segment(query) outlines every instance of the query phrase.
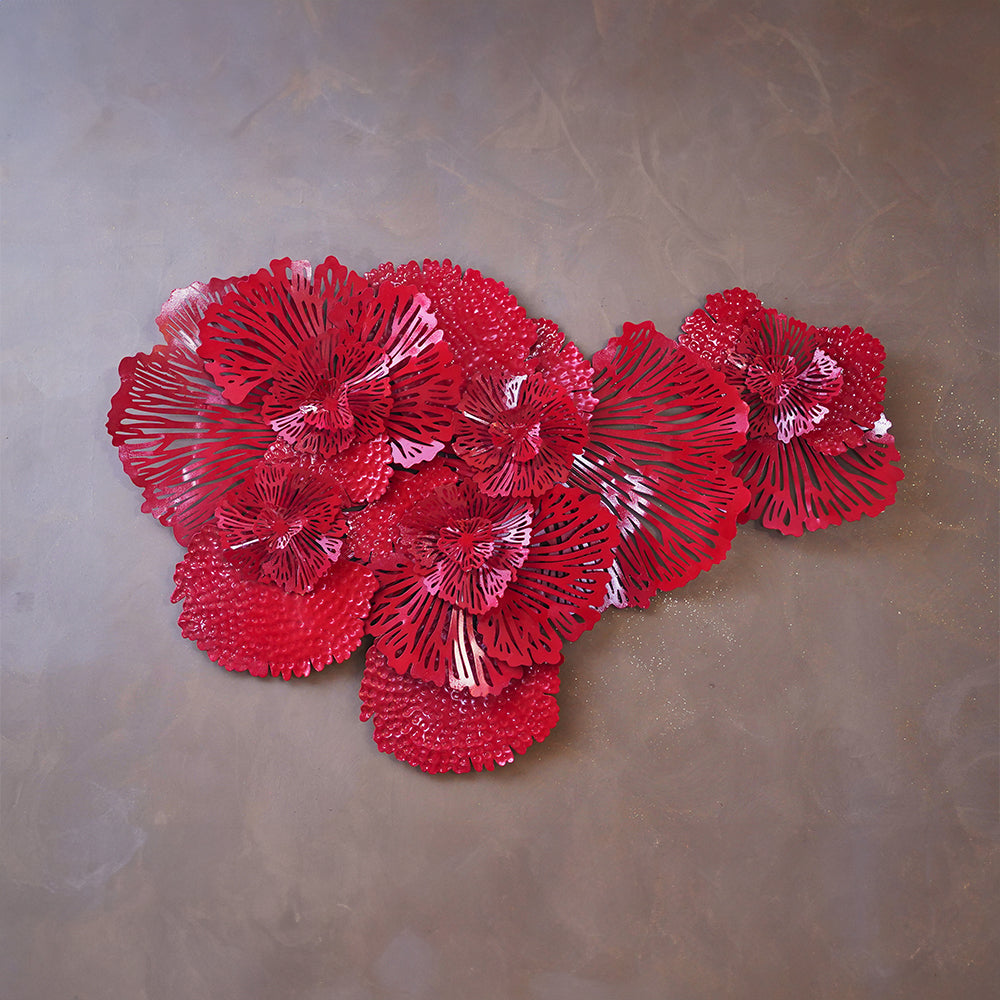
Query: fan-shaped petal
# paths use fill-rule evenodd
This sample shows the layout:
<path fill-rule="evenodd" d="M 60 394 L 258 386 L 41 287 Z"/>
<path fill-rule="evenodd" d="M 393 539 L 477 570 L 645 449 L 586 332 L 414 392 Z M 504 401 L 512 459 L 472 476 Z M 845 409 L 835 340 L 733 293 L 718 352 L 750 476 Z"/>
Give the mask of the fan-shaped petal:
<path fill-rule="evenodd" d="M 515 752 L 524 753 L 533 743 L 545 740 L 558 720 L 558 705 L 555 697 L 559 687 L 558 664 L 537 665 L 498 694 L 476 697 L 467 691 L 443 687 L 394 671 L 384 656 L 374 647 L 369 650 L 361 686 L 361 720 L 374 719 L 374 738 L 379 750 L 430 773 L 481 771 L 511 763 Z"/>
<path fill-rule="evenodd" d="M 406 468 L 431 459 L 451 440 L 461 372 L 449 347 L 444 343 L 436 343 L 406 359 L 391 372 L 392 407 L 385 420 L 385 429 L 391 444 L 393 461 Z"/>
<path fill-rule="evenodd" d="M 486 652 L 508 663 L 524 666 L 534 663 L 554 663 L 560 658 L 562 643 L 574 640 L 597 623 L 609 580 L 609 571 L 619 536 L 614 517 L 597 496 L 575 489 L 557 487 L 537 501 L 528 556 L 496 607 L 479 616 L 478 623 Z"/>
<path fill-rule="evenodd" d="M 898 483 L 904 473 L 892 463 L 900 461 L 892 437 L 870 437 L 861 447 L 834 456 L 816 451 L 806 439 L 794 438 L 786 444 L 769 438 L 752 439 L 734 455 L 734 469 L 750 489 L 752 500 L 740 520 L 760 519 L 765 527 L 777 529 L 784 534 L 798 536 L 805 530 L 815 530 L 858 519 L 864 514 L 875 517 L 894 501 Z"/>
<path fill-rule="evenodd" d="M 236 289 L 238 283 L 245 279 L 238 277 L 231 277 L 227 279 L 212 278 L 208 283 L 196 282 L 184 288 L 175 289 L 163 306 L 155 322 L 168 345 L 180 345 L 193 352 L 197 350 L 200 344 L 199 326 L 208 308 L 214 304 L 220 304 L 228 294 Z"/>
<path fill-rule="evenodd" d="M 731 469 L 728 454 L 746 439 L 746 407 L 725 380 L 690 351 L 669 340 L 648 324 L 624 324 L 624 333 L 595 357 L 595 392 L 599 401 L 589 424 L 590 440 L 582 455 L 576 458 L 568 483 L 599 496 L 615 517 L 622 537 L 611 572 L 608 602 L 613 605 L 646 607 L 655 591 L 677 588 L 725 557 L 736 531 L 737 517 L 748 501 L 749 495 Z"/>
<path fill-rule="evenodd" d="M 145 499 L 142 509 L 172 527 L 179 542 L 186 545 L 196 530 L 211 520 L 222 496 L 247 478 L 276 437 L 272 429 L 263 424 L 255 412 L 227 405 L 205 370 L 203 363 L 180 334 L 171 346 L 158 345 L 149 353 L 122 360 L 119 369 L 121 387 L 112 399 L 107 426 L 127 474 L 143 491 Z"/>
<path fill-rule="evenodd" d="M 186 555 L 176 569 L 173 602 L 185 601 L 179 618 L 182 634 L 229 671 L 246 671 L 255 676 L 301 677 L 322 669 L 332 661 L 342 662 L 357 648 L 364 634 L 364 623 L 376 584 L 374 573 L 360 564 L 345 559 L 334 564 L 310 594 L 287 593 L 277 586 L 261 582 L 247 568 L 247 563 L 228 547 L 223 534 L 213 525 L 207 525 L 193 538 Z"/>

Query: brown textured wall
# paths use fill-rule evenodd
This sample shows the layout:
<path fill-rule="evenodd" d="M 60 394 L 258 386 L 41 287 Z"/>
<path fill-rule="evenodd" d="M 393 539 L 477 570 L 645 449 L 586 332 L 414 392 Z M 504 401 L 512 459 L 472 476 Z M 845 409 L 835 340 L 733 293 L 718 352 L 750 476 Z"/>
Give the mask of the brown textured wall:
<path fill-rule="evenodd" d="M 11 1000 L 298 998 L 305 1000 L 804 1000 L 987 1000 L 998 986 L 997 415 L 996 4 L 971 0 L 467 2 L 8 0 L 0 6 L 3 384 L 2 995 Z M 552 317 L 589 352 L 629 321 L 651 320 L 671 334 L 706 293 L 739 284 L 814 324 L 861 323 L 887 346 L 888 404 L 907 477 L 887 514 L 791 541 L 747 526 L 726 562 L 645 612 L 613 613 L 567 652 L 561 723 L 548 742 L 495 775 L 429 778 L 378 753 L 357 716 L 358 661 L 297 684 L 259 682 L 222 672 L 179 635 L 169 597 L 178 548 L 167 531 L 143 514 L 102 428 L 118 360 L 154 343 L 153 316 L 173 286 L 257 268 L 278 254 L 317 259 L 332 251 L 360 271 L 386 259 L 447 256 L 505 280 L 532 314 Z"/>

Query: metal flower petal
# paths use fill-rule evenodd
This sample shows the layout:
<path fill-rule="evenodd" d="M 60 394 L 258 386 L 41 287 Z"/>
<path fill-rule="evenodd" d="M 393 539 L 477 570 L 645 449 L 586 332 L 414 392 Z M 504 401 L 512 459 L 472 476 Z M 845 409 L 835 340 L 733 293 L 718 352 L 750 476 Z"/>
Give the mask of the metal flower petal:
<path fill-rule="evenodd" d="M 728 455 L 746 439 L 746 408 L 732 388 L 693 353 L 660 334 L 651 323 L 623 325 L 623 333 L 594 357 L 594 391 L 599 401 L 590 420 L 588 448 L 575 460 L 569 483 L 598 496 L 615 517 L 621 537 L 612 568 L 607 600 L 610 605 L 646 607 L 655 591 L 675 589 L 725 557 L 737 528 L 737 517 L 750 497 L 732 471 Z"/>
<path fill-rule="evenodd" d="M 360 692 L 362 721 L 374 719 L 374 739 L 380 751 L 393 754 L 399 759 L 429 773 L 482 771 L 509 764 L 535 742 L 543 742 L 558 720 L 559 711 L 555 696 L 559 688 L 558 664 L 543 664 L 530 668 L 521 679 L 513 682 L 498 694 L 475 697 L 466 690 L 439 686 L 396 671 L 374 646 L 368 653 Z"/>
<path fill-rule="evenodd" d="M 350 560 L 338 560 L 309 594 L 287 593 L 278 586 L 261 581 L 238 552 L 232 550 L 217 527 L 209 523 L 192 540 L 187 553 L 176 569 L 173 602 L 185 602 L 179 620 L 183 636 L 193 641 L 214 661 L 228 670 L 245 671 L 255 676 L 304 677 L 334 661 L 343 662 L 360 644 L 376 580 L 370 569 Z"/>

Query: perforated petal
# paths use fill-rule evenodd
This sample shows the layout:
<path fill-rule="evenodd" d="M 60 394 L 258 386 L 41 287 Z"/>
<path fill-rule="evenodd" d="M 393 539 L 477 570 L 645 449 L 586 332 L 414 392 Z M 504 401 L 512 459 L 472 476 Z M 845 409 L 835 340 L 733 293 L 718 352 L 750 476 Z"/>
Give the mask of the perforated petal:
<path fill-rule="evenodd" d="M 195 531 L 211 520 L 222 495 L 245 480 L 276 437 L 273 431 L 263 423 L 255 411 L 228 405 L 206 372 L 203 363 L 180 334 L 172 346 L 157 345 L 150 353 L 124 359 L 118 367 L 122 386 L 112 399 L 107 426 L 127 474 L 143 491 L 145 499 L 142 509 L 172 527 L 179 542 L 186 545 Z"/>
<path fill-rule="evenodd" d="M 194 353 L 200 345 L 199 325 L 210 305 L 221 303 L 243 278 L 232 277 L 226 279 L 212 278 L 208 283 L 196 282 L 186 287 L 174 290 L 161 309 L 156 322 L 167 344 L 183 346 Z"/>
<path fill-rule="evenodd" d="M 286 259 L 272 262 L 270 271 L 263 269 L 237 282 L 236 287 L 220 304 L 209 307 L 200 326 L 201 344 L 199 351 L 208 371 L 230 401 L 241 403 L 250 391 L 273 376 L 277 367 L 306 342 L 329 331 L 351 328 L 368 306 L 373 295 L 364 280 L 330 257 L 312 273 Z"/>
<path fill-rule="evenodd" d="M 608 442 L 615 441 L 615 451 L 621 460 L 634 467 L 650 464 L 667 466 L 675 454 L 715 456 L 721 451 L 730 451 L 744 441 L 747 427 L 746 408 L 721 377 L 692 352 L 665 337 L 649 322 L 639 325 L 624 323 L 622 336 L 614 338 L 594 358 L 595 392 L 599 400 L 599 431 L 597 411 L 591 419 L 591 435 L 600 433 Z"/>
<path fill-rule="evenodd" d="M 391 373 L 391 409 L 385 420 L 385 429 L 390 439 L 393 461 L 406 468 L 434 458 L 451 439 L 461 377 L 461 372 L 449 347 L 443 343 L 435 343 L 401 362 Z"/>
<path fill-rule="evenodd" d="M 544 741 L 558 720 L 558 706 L 555 696 L 559 687 L 558 664 L 538 665 L 528 670 L 523 678 L 508 685 L 500 694 L 474 698 L 469 692 L 442 687 L 396 672 L 378 650 L 372 647 L 368 654 L 360 692 L 362 721 L 374 720 L 373 736 L 379 750 L 429 773 L 482 771 L 513 762 L 515 753 L 523 753 L 535 742 Z"/>
<path fill-rule="evenodd" d="M 466 690 L 475 697 L 499 692 L 511 681 L 521 676 L 522 668 L 486 651 L 477 627 L 477 616 L 442 599 L 429 591 L 423 579 L 406 566 L 379 573 L 381 585 L 373 600 L 367 629 L 375 638 L 375 646 L 387 659 L 394 670 L 437 685 Z"/>
<path fill-rule="evenodd" d="M 245 562 L 227 547 L 224 537 L 214 525 L 207 525 L 192 539 L 187 554 L 176 570 L 173 601 L 185 601 L 179 620 L 183 636 L 194 641 L 213 660 L 228 670 L 248 672 L 256 676 L 302 677 L 331 663 L 344 661 L 359 645 L 376 581 L 369 568 L 345 559 L 335 564 L 310 594 L 290 594 L 273 585 L 262 583 L 247 572 Z"/>
<path fill-rule="evenodd" d="M 537 501 L 528 556 L 496 607 L 479 616 L 478 624 L 487 653 L 520 667 L 534 663 L 553 663 L 559 659 L 563 642 L 573 641 L 598 622 L 609 580 L 609 571 L 619 536 L 614 517 L 596 495 L 558 486 Z"/>
<path fill-rule="evenodd" d="M 746 439 L 746 407 L 725 380 L 690 351 L 667 339 L 649 323 L 638 326 L 626 323 L 621 338 L 615 338 L 594 359 L 594 389 L 599 401 L 589 424 L 590 440 L 583 454 L 576 459 L 568 482 L 600 497 L 615 517 L 622 538 L 611 573 L 608 601 L 612 605 L 646 607 L 655 591 L 677 588 L 725 557 L 736 531 L 737 517 L 749 495 L 733 472 L 727 455 Z"/>
<path fill-rule="evenodd" d="M 796 438 L 786 444 L 767 437 L 751 440 L 734 455 L 734 468 L 750 489 L 752 500 L 740 520 L 759 519 L 765 527 L 777 529 L 784 534 L 799 536 L 806 530 L 815 530 L 858 519 L 864 514 L 875 517 L 893 502 L 902 471 L 892 464 L 900 459 L 891 437 L 880 439 L 872 437 L 859 448 L 848 450 L 838 455 L 829 455 L 816 451 L 806 439 Z"/>

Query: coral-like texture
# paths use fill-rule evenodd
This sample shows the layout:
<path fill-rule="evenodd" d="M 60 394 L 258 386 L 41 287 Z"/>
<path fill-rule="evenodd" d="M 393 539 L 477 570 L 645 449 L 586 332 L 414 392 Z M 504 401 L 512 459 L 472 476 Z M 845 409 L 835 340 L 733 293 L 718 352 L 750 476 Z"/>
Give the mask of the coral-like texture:
<path fill-rule="evenodd" d="M 185 602 L 179 620 L 183 636 L 193 641 L 214 661 L 231 671 L 245 671 L 256 676 L 304 677 L 334 661 L 343 662 L 358 646 L 363 636 L 370 598 L 377 583 L 369 568 L 347 559 L 336 562 L 309 594 L 289 593 L 259 577 L 237 551 L 230 549 L 218 528 L 208 524 L 192 539 L 188 551 L 176 570 L 173 600 Z"/>
<path fill-rule="evenodd" d="M 558 721 L 558 707 L 555 696 L 559 687 L 558 664 L 539 665 L 526 672 L 524 678 L 507 686 L 500 694 L 475 697 L 467 691 L 443 687 L 395 671 L 374 647 L 368 654 L 360 692 L 362 704 L 361 720 L 374 719 L 374 739 L 379 749 L 429 773 L 481 771 L 508 764 L 533 744 L 544 740 Z"/>

